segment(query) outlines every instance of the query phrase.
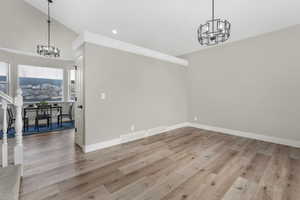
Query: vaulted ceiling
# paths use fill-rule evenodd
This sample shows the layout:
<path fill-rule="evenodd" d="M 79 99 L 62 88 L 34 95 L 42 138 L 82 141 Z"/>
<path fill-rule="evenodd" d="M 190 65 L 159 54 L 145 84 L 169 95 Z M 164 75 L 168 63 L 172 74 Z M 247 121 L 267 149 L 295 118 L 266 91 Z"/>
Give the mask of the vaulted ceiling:
<path fill-rule="evenodd" d="M 55 0 L 52 9 L 52 14 L 55 19 L 76 32 L 80 33 L 86 30 L 96 33 L 141 46 L 173 55 L 180 55 L 201 49 L 202 48 L 197 41 L 197 36 L 196 32 L 199 24 L 206 22 L 211 16 L 211 0 Z M 232 36 L 228 42 L 239 40 L 269 32 L 275 31 L 296 24 L 300 24 L 300 0 L 215 0 L 216 8 L 216 16 L 227 19 L 232 23 Z M 24 0 L 28 3 L 46 13 L 47 4 L 47 0 Z M 111 31 L 115 29 L 119 32 L 115 36 Z"/>

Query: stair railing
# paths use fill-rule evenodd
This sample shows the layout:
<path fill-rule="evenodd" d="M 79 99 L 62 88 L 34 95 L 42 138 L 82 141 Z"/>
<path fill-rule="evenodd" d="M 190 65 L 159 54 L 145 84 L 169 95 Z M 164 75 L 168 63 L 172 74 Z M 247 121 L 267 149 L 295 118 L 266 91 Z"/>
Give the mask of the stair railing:
<path fill-rule="evenodd" d="M 2 167 L 7 167 L 8 165 L 8 150 L 7 133 L 7 104 L 10 102 L 8 102 L 4 99 L 2 99 L 2 101 L 3 117 L 2 129 L 3 133 L 2 140 Z"/>
<path fill-rule="evenodd" d="M 23 127 L 22 112 L 23 103 L 22 90 L 18 88 L 16 96 L 13 98 L 9 96 L 1 91 L 0 92 L 0 96 L 2 105 L 3 115 L 2 129 L 3 133 L 2 142 L 2 167 L 7 167 L 8 165 L 8 148 L 7 133 L 8 129 L 7 122 L 7 110 L 8 104 L 14 105 L 16 113 L 15 126 L 15 140 L 16 142 L 14 148 L 14 165 L 21 165 L 21 175 L 23 175 L 23 150 L 22 131 Z"/>

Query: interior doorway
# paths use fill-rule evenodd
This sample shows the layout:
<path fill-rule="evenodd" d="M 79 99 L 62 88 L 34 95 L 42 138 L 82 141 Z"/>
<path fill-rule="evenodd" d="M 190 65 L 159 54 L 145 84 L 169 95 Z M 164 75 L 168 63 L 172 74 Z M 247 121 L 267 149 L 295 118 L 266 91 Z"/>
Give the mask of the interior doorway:
<path fill-rule="evenodd" d="M 84 152 L 84 111 L 83 86 L 83 57 L 84 56 L 80 55 L 76 58 L 75 63 L 75 77 L 76 75 L 75 82 L 75 89 L 76 93 L 75 104 L 75 142 Z"/>

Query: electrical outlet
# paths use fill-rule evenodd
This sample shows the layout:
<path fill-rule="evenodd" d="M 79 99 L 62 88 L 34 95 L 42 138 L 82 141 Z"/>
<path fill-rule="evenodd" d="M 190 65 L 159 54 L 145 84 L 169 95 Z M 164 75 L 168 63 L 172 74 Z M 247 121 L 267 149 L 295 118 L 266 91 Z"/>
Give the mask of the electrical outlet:
<path fill-rule="evenodd" d="M 135 125 L 131 125 L 130 129 L 131 131 L 135 131 Z"/>
<path fill-rule="evenodd" d="M 101 99 L 104 100 L 106 99 L 106 93 L 102 92 L 104 93 L 101 93 Z"/>
<path fill-rule="evenodd" d="M 194 121 L 198 121 L 198 117 L 196 115 L 194 118 Z"/>

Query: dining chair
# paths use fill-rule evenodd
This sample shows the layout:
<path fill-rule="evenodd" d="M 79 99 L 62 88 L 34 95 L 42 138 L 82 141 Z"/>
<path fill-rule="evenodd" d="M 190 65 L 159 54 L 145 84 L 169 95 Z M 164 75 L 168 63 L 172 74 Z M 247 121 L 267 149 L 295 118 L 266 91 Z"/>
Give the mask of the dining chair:
<path fill-rule="evenodd" d="M 67 113 L 62 113 L 62 111 L 60 115 L 58 115 L 57 121 L 58 125 L 62 126 L 63 119 L 66 118 L 67 118 L 71 121 L 73 121 L 73 103 L 71 104 L 70 105 Z"/>
<path fill-rule="evenodd" d="M 35 126 L 35 130 L 36 128 L 39 132 L 39 121 L 46 120 L 47 122 L 47 126 L 48 128 L 52 128 L 52 106 L 50 105 L 39 105 L 36 110 Z"/>
<path fill-rule="evenodd" d="M 58 116 L 61 115 L 62 111 L 62 106 L 58 104 L 52 104 L 52 119 L 58 119 Z M 57 121 L 57 124 L 59 124 L 59 121 Z"/>
<path fill-rule="evenodd" d="M 10 106 L 7 108 L 8 118 L 8 129 L 11 129 L 16 120 L 13 110 Z M 23 131 L 29 130 L 29 118 L 27 116 L 23 116 Z"/>

